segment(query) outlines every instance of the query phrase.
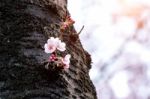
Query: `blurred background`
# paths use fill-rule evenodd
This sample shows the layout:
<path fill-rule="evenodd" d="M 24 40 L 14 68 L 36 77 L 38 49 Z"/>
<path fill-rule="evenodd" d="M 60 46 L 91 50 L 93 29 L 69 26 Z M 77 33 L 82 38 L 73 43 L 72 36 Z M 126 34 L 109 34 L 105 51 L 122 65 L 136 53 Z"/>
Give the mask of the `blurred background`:
<path fill-rule="evenodd" d="M 90 76 L 96 88 L 97 92 L 98 99 L 150 99 L 150 0 L 68 0 L 68 8 L 71 14 L 72 18 L 76 21 L 75 27 L 78 32 L 84 24 L 85 27 L 80 36 L 81 41 L 84 48 L 91 54 L 92 58 L 92 68 L 90 71 Z"/>

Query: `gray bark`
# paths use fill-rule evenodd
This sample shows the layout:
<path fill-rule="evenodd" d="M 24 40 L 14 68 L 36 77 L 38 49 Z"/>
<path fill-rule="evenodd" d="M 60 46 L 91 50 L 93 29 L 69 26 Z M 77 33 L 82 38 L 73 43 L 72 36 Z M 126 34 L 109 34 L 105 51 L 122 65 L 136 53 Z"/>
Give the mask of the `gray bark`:
<path fill-rule="evenodd" d="M 83 48 L 79 40 L 75 41 L 71 41 L 73 36 L 68 36 L 67 31 L 63 36 L 63 40 L 67 45 L 67 53 L 70 53 L 72 55 L 70 68 L 68 70 L 52 71 L 47 70 L 44 68 L 45 62 L 49 56 L 44 51 L 43 47 L 49 37 L 53 36 L 57 37 L 61 34 L 59 30 L 60 26 L 59 25 L 63 18 L 67 9 L 66 8 L 67 1 L 63 0 L 0 0 L 0 99 L 97 99 L 95 89 L 89 77 L 89 72 L 91 60 L 90 56 Z M 74 31 L 73 27 L 70 31 Z"/>

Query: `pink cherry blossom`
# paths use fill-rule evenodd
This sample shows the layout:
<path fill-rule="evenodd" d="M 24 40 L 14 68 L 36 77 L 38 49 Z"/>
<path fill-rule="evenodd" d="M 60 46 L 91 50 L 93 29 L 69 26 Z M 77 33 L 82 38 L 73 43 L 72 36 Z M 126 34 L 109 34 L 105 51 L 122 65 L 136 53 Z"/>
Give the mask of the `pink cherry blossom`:
<path fill-rule="evenodd" d="M 48 61 L 49 62 L 53 62 L 57 64 L 59 68 L 59 64 L 61 68 L 63 66 L 64 69 L 68 69 L 69 68 L 71 55 L 69 54 L 67 54 L 64 58 L 58 55 L 56 54 L 58 53 L 53 53 L 57 50 L 56 49 L 62 52 L 66 50 L 66 44 L 63 42 L 58 38 L 51 37 L 51 38 L 47 40 L 47 42 L 44 46 L 46 54 L 47 53 L 51 53 L 49 58 Z M 46 65 L 45 68 L 48 69 L 48 65 Z"/>
<path fill-rule="evenodd" d="M 64 69 L 67 69 L 71 66 L 69 64 L 65 64 Z"/>
<path fill-rule="evenodd" d="M 51 38 L 47 40 L 47 42 L 44 46 L 46 54 L 47 53 L 52 53 L 57 49 L 60 51 L 65 51 L 66 49 L 66 44 L 63 42 L 58 38 L 51 37 Z"/>
<path fill-rule="evenodd" d="M 58 44 L 57 49 L 62 52 L 66 50 L 66 44 L 63 42 L 62 42 L 59 40 Z"/>
<path fill-rule="evenodd" d="M 62 61 L 65 66 L 64 67 L 65 69 L 69 68 L 70 60 L 71 56 L 72 55 L 68 54 L 62 59 Z"/>
<path fill-rule="evenodd" d="M 56 40 L 54 39 L 56 38 L 51 37 L 51 38 L 47 40 L 47 42 L 44 46 L 46 54 L 47 53 L 52 53 L 56 50 L 57 44 Z"/>
<path fill-rule="evenodd" d="M 47 42 L 44 46 L 46 54 L 47 53 L 53 53 L 56 49 L 57 48 L 59 39 L 57 38 L 51 37 L 51 38 L 47 40 Z"/>
<path fill-rule="evenodd" d="M 46 43 L 44 47 L 45 49 L 46 54 L 47 53 L 51 53 L 55 51 L 56 49 L 57 48 L 53 45 L 47 44 Z"/>

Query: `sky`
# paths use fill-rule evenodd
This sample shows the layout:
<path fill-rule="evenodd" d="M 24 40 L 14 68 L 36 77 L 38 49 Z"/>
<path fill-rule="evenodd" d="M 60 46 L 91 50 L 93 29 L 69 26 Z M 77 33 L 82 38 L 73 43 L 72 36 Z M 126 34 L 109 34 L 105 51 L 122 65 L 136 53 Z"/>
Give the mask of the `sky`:
<path fill-rule="evenodd" d="M 80 39 L 83 46 L 91 55 L 92 59 L 92 68 L 90 71 L 90 76 L 96 88 L 98 99 L 113 99 L 150 99 L 150 46 L 149 48 L 150 42 L 150 0 L 86 0 L 86 2 L 82 0 L 68 0 L 68 8 L 71 14 L 71 16 L 75 21 L 75 27 L 78 33 L 84 24 L 85 28 L 80 35 Z"/>

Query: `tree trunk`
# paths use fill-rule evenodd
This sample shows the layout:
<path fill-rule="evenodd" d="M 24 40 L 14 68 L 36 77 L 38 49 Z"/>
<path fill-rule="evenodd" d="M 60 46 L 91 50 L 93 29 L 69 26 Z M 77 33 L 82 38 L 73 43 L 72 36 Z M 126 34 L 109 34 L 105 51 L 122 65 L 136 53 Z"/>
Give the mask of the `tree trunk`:
<path fill-rule="evenodd" d="M 75 41 L 76 42 L 71 41 L 73 36 L 68 36 L 67 32 L 63 35 L 62 39 L 66 44 L 67 49 L 67 53 L 70 53 L 72 57 L 71 58 L 70 68 L 68 70 L 54 71 L 49 71 L 44 68 L 46 64 L 44 62 L 48 59 L 49 55 L 44 52 L 44 45 L 47 41 L 48 38 L 52 36 L 57 37 L 60 35 L 60 25 L 67 9 L 66 8 L 67 0 L 0 0 L 0 99 L 96 99 L 96 94 L 95 89 L 89 77 L 89 70 L 91 67 L 90 63 L 91 63 L 90 55 L 84 50 L 79 40 Z M 72 28 L 72 33 L 75 30 Z"/>

